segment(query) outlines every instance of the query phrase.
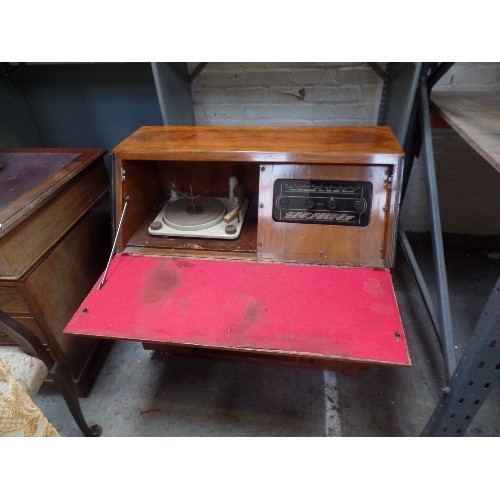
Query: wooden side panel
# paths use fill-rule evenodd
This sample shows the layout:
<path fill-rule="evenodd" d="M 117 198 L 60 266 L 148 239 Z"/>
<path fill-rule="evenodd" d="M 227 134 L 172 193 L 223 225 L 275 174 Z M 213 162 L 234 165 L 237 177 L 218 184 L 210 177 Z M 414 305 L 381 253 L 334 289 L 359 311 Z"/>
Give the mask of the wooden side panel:
<path fill-rule="evenodd" d="M 115 164 L 115 202 L 116 212 L 115 227 L 118 228 L 126 197 L 129 200 L 117 243 L 117 251 L 122 251 L 132 236 L 136 232 L 143 221 L 154 211 L 155 207 L 160 205 L 162 200 L 165 196 L 157 166 L 154 162 L 130 162 L 117 160 Z"/>
<path fill-rule="evenodd" d="M 56 355 L 62 357 L 68 364 L 76 380 L 79 376 L 81 371 L 85 369 L 88 362 L 97 346 L 97 341 L 89 339 L 77 339 L 62 335 L 63 328 L 71 317 L 104 268 L 109 254 L 110 243 L 109 212 L 93 210 L 86 214 L 56 246 L 26 279 L 23 284 L 30 298 L 32 309 L 43 329 L 48 331 L 47 338 L 49 345 Z"/>
<path fill-rule="evenodd" d="M 11 314 L 20 314 L 29 312 L 29 308 L 21 294 L 17 288 L 15 284 L 1 283 L 0 281 L 0 309 L 6 313 Z"/>
<path fill-rule="evenodd" d="M 276 261 L 288 261 L 376 267 L 384 267 L 388 265 L 393 254 L 392 228 L 395 212 L 395 204 L 391 202 L 392 192 L 395 188 L 392 175 L 397 165 L 352 166 L 348 165 L 268 165 L 262 167 L 260 175 L 260 188 L 257 248 L 258 259 Z M 371 182 L 373 186 L 372 200 L 369 224 L 364 227 L 335 225 L 288 223 L 274 221 L 272 215 L 274 182 L 278 179 L 293 179 L 359 181 Z"/>
<path fill-rule="evenodd" d="M 101 198 L 105 195 L 109 188 L 109 179 L 103 162 L 97 162 L 70 181 L 59 194 L 47 202 L 22 223 L 15 227 L 1 238 L 0 252 L 5 263 L 5 268 L 0 278 L 17 279 L 23 276 L 71 227 L 80 218 Z"/>

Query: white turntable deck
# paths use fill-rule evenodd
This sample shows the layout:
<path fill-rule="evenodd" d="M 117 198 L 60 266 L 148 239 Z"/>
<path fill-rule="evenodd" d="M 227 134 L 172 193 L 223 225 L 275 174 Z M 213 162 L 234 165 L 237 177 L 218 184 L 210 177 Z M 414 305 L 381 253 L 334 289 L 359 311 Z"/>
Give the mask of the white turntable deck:
<path fill-rule="evenodd" d="M 149 234 L 153 236 L 225 239 L 236 239 L 240 235 L 249 200 L 243 199 L 243 191 L 236 178 L 232 176 L 229 181 L 229 198 L 197 196 L 188 195 L 178 192 L 173 184 L 171 189 L 170 198 L 148 228 Z"/>

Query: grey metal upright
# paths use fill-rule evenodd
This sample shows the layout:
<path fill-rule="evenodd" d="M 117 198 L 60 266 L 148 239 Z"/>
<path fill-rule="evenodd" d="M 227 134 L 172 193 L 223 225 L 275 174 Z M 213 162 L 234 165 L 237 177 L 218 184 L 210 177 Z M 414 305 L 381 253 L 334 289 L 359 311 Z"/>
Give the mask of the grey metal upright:
<path fill-rule="evenodd" d="M 425 168 L 436 283 L 435 288 L 438 300 L 435 306 L 404 229 L 399 225 L 399 237 L 402 248 L 412 271 L 441 347 L 447 384 L 443 389 L 441 398 L 431 417 L 422 432 L 421 436 L 460 436 L 464 434 L 493 386 L 500 381 L 500 278 L 495 286 L 458 364 L 455 355 L 440 215 L 430 118 L 430 94 L 433 87 L 454 63 L 394 63 L 386 72 L 378 124 L 386 124 L 391 126 L 405 150 L 405 171 L 403 177 L 403 202 L 407 184 L 416 152 L 422 149 Z M 397 96 L 391 95 L 394 90 Z"/>
<path fill-rule="evenodd" d="M 151 65 L 159 102 L 162 117 L 164 125 L 195 125 L 195 120 L 191 90 L 191 80 L 188 73 L 187 64 L 181 63 L 153 62 Z"/>
<path fill-rule="evenodd" d="M 443 393 L 437 406 L 422 433 L 423 436 L 459 436 L 463 435 L 494 385 L 500 381 L 500 278 L 499 278 L 484 308 L 463 354 L 452 376 L 449 391 Z"/>
<path fill-rule="evenodd" d="M 428 200 L 434 264 L 435 268 L 436 290 L 438 298 L 438 315 L 439 327 L 437 331 L 439 337 L 444 360 L 446 378 L 449 382 L 456 365 L 448 287 L 444 254 L 442 232 L 434 156 L 430 118 L 429 93 L 426 77 L 422 76 L 419 85 L 420 113 L 421 120 L 422 148 L 424 163 L 426 171 L 426 181 Z"/>
<path fill-rule="evenodd" d="M 379 124 L 390 125 L 405 151 L 405 168 L 403 174 L 403 191 L 402 204 L 415 156 L 419 148 L 423 150 L 429 208 L 435 276 L 435 287 L 438 297 L 437 308 L 434 304 L 428 287 L 403 227 L 399 226 L 398 235 L 405 255 L 412 271 L 440 345 L 444 363 L 445 378 L 449 381 L 456 363 L 455 356 L 447 280 L 443 246 L 437 184 L 430 123 L 428 78 L 432 77 L 443 66 L 437 66 L 432 63 L 395 63 L 388 65 L 379 115 Z M 444 391 L 448 390 L 446 385 Z"/>

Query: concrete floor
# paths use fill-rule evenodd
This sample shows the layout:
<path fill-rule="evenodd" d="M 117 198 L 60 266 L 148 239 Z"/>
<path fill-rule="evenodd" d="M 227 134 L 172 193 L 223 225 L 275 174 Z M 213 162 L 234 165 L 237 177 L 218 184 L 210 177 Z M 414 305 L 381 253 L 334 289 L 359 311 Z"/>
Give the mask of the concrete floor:
<path fill-rule="evenodd" d="M 177 357 L 163 357 L 143 349 L 141 344 L 123 341 L 115 343 L 89 396 L 80 400 L 88 422 L 102 425 L 104 436 L 323 436 L 418 436 L 434 410 L 444 384 L 442 360 L 436 340 L 406 260 L 398 247 L 397 262 L 393 274 L 395 289 L 412 360 L 412 367 L 371 366 L 355 375 L 311 369 Z M 456 351 L 460 355 L 500 272 L 499 248 L 470 245 L 470 241 L 446 246 L 446 254 Z M 43 386 L 35 401 L 62 436 L 81 436 L 61 396 L 51 386 Z M 467 436 L 500 436 L 500 393 L 498 382 L 467 431 Z M 414 251 L 431 286 L 432 256 L 430 244 L 414 242 Z"/>

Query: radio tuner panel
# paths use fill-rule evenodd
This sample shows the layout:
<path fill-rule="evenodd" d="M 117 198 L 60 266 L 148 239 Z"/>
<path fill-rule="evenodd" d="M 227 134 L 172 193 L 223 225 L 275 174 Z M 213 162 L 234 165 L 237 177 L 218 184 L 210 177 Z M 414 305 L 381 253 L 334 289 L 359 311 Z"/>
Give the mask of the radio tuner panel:
<path fill-rule="evenodd" d="M 330 181 L 314 180 L 278 179 L 274 182 L 273 199 L 273 221 L 289 223 L 336 225 L 357 226 L 365 227 L 369 225 L 373 187 L 370 182 L 358 182 L 334 180 Z"/>
<path fill-rule="evenodd" d="M 399 165 L 376 164 L 268 164 L 260 166 L 257 253 L 258 260 L 330 264 L 345 266 L 390 267 L 394 259 L 395 237 L 394 224 L 398 206 L 398 191 Z"/>

